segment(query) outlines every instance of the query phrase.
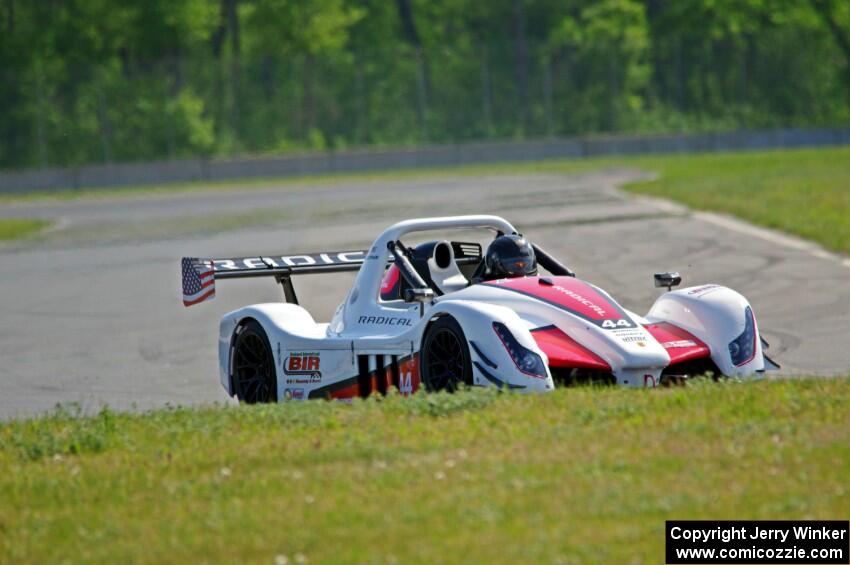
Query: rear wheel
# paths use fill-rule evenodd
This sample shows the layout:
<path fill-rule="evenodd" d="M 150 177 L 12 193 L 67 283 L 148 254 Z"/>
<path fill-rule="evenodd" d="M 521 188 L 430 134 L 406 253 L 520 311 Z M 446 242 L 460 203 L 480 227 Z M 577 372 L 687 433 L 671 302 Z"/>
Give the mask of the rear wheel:
<path fill-rule="evenodd" d="M 273 354 L 266 333 L 260 324 L 252 319 L 242 325 L 235 338 L 234 342 L 232 362 L 232 376 L 234 393 L 240 401 L 248 404 L 277 402 L 277 388 L 276 369 Z"/>
<path fill-rule="evenodd" d="M 462 329 L 455 319 L 449 316 L 443 316 L 431 323 L 427 329 L 423 341 L 421 353 L 421 375 L 423 383 L 427 391 L 455 391 L 461 383 L 468 385 L 473 385 L 471 359 L 467 342 Z"/>

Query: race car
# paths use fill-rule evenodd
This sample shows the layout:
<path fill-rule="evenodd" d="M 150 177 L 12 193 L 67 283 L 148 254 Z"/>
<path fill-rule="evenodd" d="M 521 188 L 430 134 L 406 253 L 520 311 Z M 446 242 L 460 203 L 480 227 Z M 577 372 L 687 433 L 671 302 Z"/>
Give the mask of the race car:
<path fill-rule="evenodd" d="M 220 322 L 218 346 L 221 383 L 228 394 L 247 404 L 320 398 L 349 399 L 396 390 L 404 396 L 423 388 L 429 391 L 453 391 L 461 386 L 493 386 L 520 392 L 548 392 L 559 383 L 601 382 L 633 387 L 653 387 L 708 373 L 718 376 L 753 378 L 779 367 L 764 354 L 768 343 L 761 338 L 753 309 L 742 295 L 724 286 L 709 283 L 673 291 L 682 279 L 677 273 L 656 273 L 655 287 L 667 287 L 644 317 L 627 310 L 602 289 L 580 278 L 539 246 L 528 241 L 505 219 L 490 214 L 406 220 L 383 230 L 369 250 L 232 258 L 184 258 L 182 262 L 184 305 L 194 305 L 214 297 L 216 280 L 269 276 L 282 286 L 284 302 L 250 305 L 225 314 Z M 318 323 L 298 302 L 292 279 L 301 275 L 330 273 L 357 270 L 356 280 L 328 323 Z M 401 241 L 428 233 L 463 229 L 490 230 L 495 236 L 484 252 L 480 243 L 434 239 L 409 248 Z"/>

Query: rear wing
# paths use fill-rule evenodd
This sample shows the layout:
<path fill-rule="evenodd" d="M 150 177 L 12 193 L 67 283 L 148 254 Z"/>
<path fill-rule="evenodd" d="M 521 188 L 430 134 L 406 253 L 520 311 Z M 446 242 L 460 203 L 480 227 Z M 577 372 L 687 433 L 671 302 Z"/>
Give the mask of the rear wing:
<path fill-rule="evenodd" d="M 328 252 L 282 256 L 262 256 L 218 259 L 207 259 L 212 265 L 215 279 L 240 278 L 263 276 L 290 276 L 294 274 L 308 274 L 328 272 L 358 271 L 366 256 L 366 251 L 356 251 Z"/>
<path fill-rule="evenodd" d="M 328 252 L 293 255 L 263 256 L 228 258 L 205 258 L 183 257 L 182 265 L 183 304 L 188 307 L 213 298 L 215 294 L 215 280 L 222 279 L 265 277 L 273 277 L 283 285 L 285 297 L 288 302 L 298 303 L 289 277 L 295 274 L 305 274 L 350 271 L 358 271 L 365 258 L 367 251 L 355 251 Z"/>
<path fill-rule="evenodd" d="M 259 256 L 231 258 L 205 258 L 183 257 L 182 265 L 183 302 L 186 307 L 214 298 L 215 294 L 215 280 L 260 277 L 273 277 L 282 285 L 287 302 L 298 304 L 290 278 L 294 275 L 358 271 L 366 258 L 368 252 L 362 249 L 353 251 L 325 252 L 291 255 Z M 481 261 L 481 246 L 476 243 L 451 242 L 457 262 Z M 396 259 L 391 254 L 388 265 Z"/>

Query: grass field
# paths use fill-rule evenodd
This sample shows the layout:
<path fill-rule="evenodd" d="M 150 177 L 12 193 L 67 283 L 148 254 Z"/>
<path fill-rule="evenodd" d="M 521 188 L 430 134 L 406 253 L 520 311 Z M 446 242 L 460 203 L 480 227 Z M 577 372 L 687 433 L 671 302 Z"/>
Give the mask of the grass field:
<path fill-rule="evenodd" d="M 676 200 L 694 208 L 728 213 L 757 224 L 785 231 L 817 242 L 834 251 L 850 254 L 850 147 L 708 154 L 619 157 L 478 165 L 354 174 L 324 175 L 278 179 L 256 179 L 209 183 L 193 183 L 33 194 L 21 197 L 4 197 L 4 201 L 51 198 L 70 199 L 128 195 L 143 193 L 154 194 L 190 191 L 244 188 L 278 187 L 283 190 L 295 186 L 384 181 L 441 176 L 525 173 L 554 173 L 573 174 L 613 167 L 631 167 L 658 174 L 655 180 L 632 184 L 627 190 Z M 253 215 L 248 215 L 245 221 L 253 221 Z"/>
<path fill-rule="evenodd" d="M 741 383 L 698 383 L 678 390 L 560 389 L 551 395 L 525 396 L 477 390 L 451 396 L 427 395 L 343 404 L 318 401 L 277 406 L 163 410 L 141 415 L 104 412 L 93 418 L 74 417 L 65 410 L 43 418 L 0 423 L 0 561 L 184 562 L 191 561 L 432 563 L 437 562 L 662 563 L 664 519 L 847 519 L 850 509 L 850 378 Z"/>
<path fill-rule="evenodd" d="M 737 216 L 753 223 L 785 231 L 815 241 L 834 251 L 850 253 L 850 147 L 828 149 L 697 155 L 677 158 L 640 158 L 634 162 L 643 168 L 660 172 L 656 180 L 631 185 L 629 190 L 678 201 L 696 209 L 717 211 Z"/>
<path fill-rule="evenodd" d="M 44 220 L 20 218 L 13 218 L 9 219 L 0 219 L 0 241 L 6 241 L 28 237 L 37 233 L 49 225 L 51 223 Z"/>

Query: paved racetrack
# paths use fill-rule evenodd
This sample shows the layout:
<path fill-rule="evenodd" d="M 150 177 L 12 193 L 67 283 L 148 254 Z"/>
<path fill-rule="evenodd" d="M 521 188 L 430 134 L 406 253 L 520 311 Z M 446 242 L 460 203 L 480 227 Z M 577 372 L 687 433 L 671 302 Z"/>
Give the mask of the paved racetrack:
<path fill-rule="evenodd" d="M 366 247 L 379 230 L 396 221 L 416 216 L 486 213 L 501 214 L 583 277 L 605 288 L 626 307 L 644 314 L 659 293 L 652 285 L 652 272 L 678 269 L 687 285 L 711 282 L 732 286 L 750 299 L 773 355 L 788 375 L 850 372 L 850 264 L 810 245 L 737 222 L 625 195 L 615 187 L 638 176 L 634 171 L 612 170 L 588 175 L 471 177 L 294 186 L 157 195 L 3 205 L 0 216 L 45 217 L 59 220 L 56 228 L 38 241 L 0 246 L 0 418 L 46 411 L 58 403 L 77 402 L 88 412 L 106 403 L 118 410 L 227 400 L 218 382 L 216 355 L 217 324 L 221 313 L 248 303 L 279 300 L 280 291 L 271 280 L 219 282 L 215 301 L 185 310 L 180 299 L 179 260 L 182 255 L 213 256 L 261 255 Z M 352 273 L 306 277 L 294 281 L 300 298 L 319 321 L 327 320 L 353 278 Z"/>

